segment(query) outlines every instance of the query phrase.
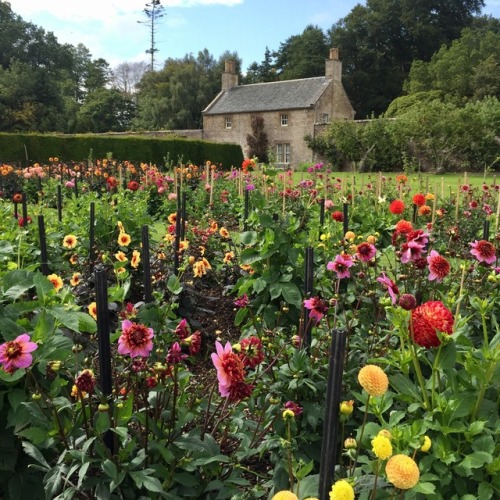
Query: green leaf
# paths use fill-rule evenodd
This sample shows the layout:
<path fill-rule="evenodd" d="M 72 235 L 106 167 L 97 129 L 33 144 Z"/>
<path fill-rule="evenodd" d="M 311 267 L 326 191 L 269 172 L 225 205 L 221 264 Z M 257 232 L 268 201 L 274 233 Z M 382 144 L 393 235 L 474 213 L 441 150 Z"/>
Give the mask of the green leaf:
<path fill-rule="evenodd" d="M 301 498 L 314 497 L 318 497 L 319 487 L 319 473 L 314 475 L 310 475 L 299 481 L 298 487 L 300 491 Z"/>
<path fill-rule="evenodd" d="M 162 485 L 158 479 L 147 475 L 155 471 L 152 469 L 146 469 L 143 471 L 129 472 L 130 475 L 139 489 L 143 487 L 150 491 L 155 492 L 162 493 L 163 491 Z"/>
<path fill-rule="evenodd" d="M 23 449 L 25 453 L 34 459 L 40 464 L 47 470 L 50 470 L 51 468 L 45 459 L 40 451 L 32 444 L 28 442 L 24 441 L 23 440 L 22 445 Z"/>
<path fill-rule="evenodd" d="M 8 400 L 10 404 L 10 405 L 14 411 L 15 412 L 21 403 L 26 401 L 27 399 L 25 391 L 21 389 L 11 389 L 8 393 Z"/>
<path fill-rule="evenodd" d="M 117 467 L 116 466 L 114 462 L 108 459 L 102 463 L 102 468 L 105 474 L 111 478 L 112 479 L 116 481 L 118 473 Z"/>
<path fill-rule="evenodd" d="M 485 426 L 486 422 L 482 421 L 473 421 L 469 426 L 468 431 L 469 435 L 473 436 L 481 433 L 483 430 Z"/>
<path fill-rule="evenodd" d="M 491 435 L 482 435 L 473 441 L 472 445 L 472 449 L 479 452 L 480 451 L 488 453 L 493 454 L 495 449 L 495 441 Z"/>
<path fill-rule="evenodd" d="M 492 462 L 493 458 L 491 454 L 483 451 L 476 451 L 471 454 L 467 455 L 464 459 L 459 465 L 467 469 L 472 469 L 481 467 Z"/>
<path fill-rule="evenodd" d="M 254 292 L 258 294 L 262 292 L 266 289 L 267 285 L 266 281 L 261 277 L 258 277 L 253 283 L 253 288 Z"/>
<path fill-rule="evenodd" d="M 485 482 L 481 482 L 478 488 L 478 498 L 482 500 L 489 500 L 493 497 L 494 491 L 491 485 Z"/>
<path fill-rule="evenodd" d="M 239 240 L 242 245 L 248 246 L 252 246 L 256 244 L 258 240 L 258 233 L 255 231 L 245 231 L 247 232 L 242 232 L 239 237 Z"/>
<path fill-rule="evenodd" d="M 412 491 L 423 494 L 428 495 L 434 494 L 435 490 L 435 486 L 433 483 L 427 482 L 419 482 L 412 490 Z"/>
<path fill-rule="evenodd" d="M 456 355 L 456 346 L 454 342 L 449 342 L 442 348 L 439 356 L 438 363 L 438 368 L 444 371 L 451 370 L 455 367 Z"/>
<path fill-rule="evenodd" d="M 48 432 L 46 428 L 33 427 L 29 427 L 20 431 L 18 434 L 24 437 L 36 446 L 41 444 L 47 440 L 48 436 Z"/>
<path fill-rule="evenodd" d="M 190 463 L 190 465 L 197 466 L 201 466 L 209 464 L 214 462 L 221 463 L 230 463 L 231 461 L 229 457 L 225 455 L 217 454 L 219 455 L 205 457 L 201 457 L 194 460 Z"/>
<path fill-rule="evenodd" d="M 182 284 L 178 278 L 175 274 L 171 274 L 173 275 L 170 275 L 167 281 L 167 288 L 171 293 L 175 295 L 179 295 L 182 291 Z"/>
<path fill-rule="evenodd" d="M 44 303 L 44 297 L 48 294 L 54 290 L 54 285 L 48 280 L 46 276 L 45 276 L 40 273 L 36 273 L 33 278 L 33 282 L 35 286 L 37 295 L 40 300 Z"/>
<path fill-rule="evenodd" d="M 89 314 L 81 312 L 75 312 L 78 320 L 78 331 L 82 333 L 88 333 L 92 334 L 97 332 L 97 326 L 96 322 Z"/>
<path fill-rule="evenodd" d="M 299 289 L 295 284 L 289 282 L 287 283 L 282 283 L 282 295 L 287 303 L 293 305 L 299 309 L 301 308 L 302 304 L 302 295 Z"/>
<path fill-rule="evenodd" d="M 79 320 L 77 314 L 75 314 L 75 311 L 69 311 L 65 308 L 60 306 L 48 308 L 47 313 L 53 317 L 62 324 L 62 325 L 71 330 L 77 332 L 79 331 Z"/>
<path fill-rule="evenodd" d="M 0 334 L 5 341 L 12 340 L 26 331 L 24 328 L 11 319 L 0 315 Z"/>
<path fill-rule="evenodd" d="M 270 296 L 271 300 L 273 300 L 280 296 L 282 291 L 282 287 L 281 283 L 272 283 L 269 288 Z"/>
<path fill-rule="evenodd" d="M 123 406 L 117 408 L 117 425 L 122 426 L 126 425 L 130 419 L 132 415 L 133 409 L 133 401 L 134 399 L 132 394 L 123 402 Z"/>
<path fill-rule="evenodd" d="M 22 296 L 28 290 L 33 287 L 33 281 L 35 274 L 34 272 L 22 270 L 16 270 L 10 272 L 3 276 L 2 281 L 2 285 L 4 296 L 13 300 L 16 300 Z"/>
<path fill-rule="evenodd" d="M 248 308 L 244 307 L 246 308 L 240 308 L 236 314 L 234 322 L 235 326 L 239 326 L 244 321 L 248 314 Z"/>
<path fill-rule="evenodd" d="M 402 396 L 411 397 L 411 399 L 416 399 L 421 402 L 422 400 L 420 393 L 415 386 L 404 374 L 398 373 L 389 377 L 391 386 Z"/>

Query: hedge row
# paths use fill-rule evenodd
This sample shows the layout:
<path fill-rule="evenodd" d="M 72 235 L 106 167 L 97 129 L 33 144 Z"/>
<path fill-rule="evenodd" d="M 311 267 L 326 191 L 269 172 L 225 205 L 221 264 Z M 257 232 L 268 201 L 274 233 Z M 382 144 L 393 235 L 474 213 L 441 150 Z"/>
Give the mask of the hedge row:
<path fill-rule="evenodd" d="M 30 134 L 14 134 L 0 133 L 0 163 L 46 163 L 49 157 L 56 157 L 65 162 L 82 161 L 106 158 L 108 154 L 112 152 L 112 158 L 120 161 L 145 162 L 161 166 L 165 164 L 167 159 L 175 164 L 179 161 L 201 165 L 208 161 L 218 164 L 224 169 L 229 169 L 233 166 L 240 167 L 243 160 L 243 154 L 240 146 L 236 144 L 226 144 L 175 137 L 158 138 L 130 136 L 76 135 Z"/>

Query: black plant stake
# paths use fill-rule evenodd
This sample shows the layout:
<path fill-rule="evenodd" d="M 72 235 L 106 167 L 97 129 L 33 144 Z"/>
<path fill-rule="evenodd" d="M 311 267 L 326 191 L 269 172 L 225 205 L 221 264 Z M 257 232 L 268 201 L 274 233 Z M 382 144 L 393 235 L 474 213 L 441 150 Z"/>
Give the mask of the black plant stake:
<path fill-rule="evenodd" d="M 181 237 L 181 241 L 185 239 L 186 217 L 186 193 L 182 193 L 181 210 Z"/>
<path fill-rule="evenodd" d="M 304 291 L 305 297 L 309 298 L 311 296 L 313 289 L 314 255 L 312 246 L 305 249 L 305 275 L 304 284 L 305 282 Z M 308 309 L 304 308 L 304 312 L 303 337 L 303 345 L 308 348 L 310 347 L 311 343 L 311 327 L 309 319 L 310 314 Z"/>
<path fill-rule="evenodd" d="M 74 193 L 76 198 L 78 198 L 78 185 L 77 176 L 75 173 L 74 182 Z"/>
<path fill-rule="evenodd" d="M 483 224 L 483 240 L 489 241 L 489 220 L 485 220 Z"/>
<path fill-rule="evenodd" d="M 28 223 L 28 217 L 27 204 L 26 193 L 23 193 L 22 196 L 22 222 L 21 226 L 23 227 L 27 225 Z"/>
<path fill-rule="evenodd" d="M 178 207 L 176 214 L 176 227 L 175 231 L 174 250 L 174 274 L 177 275 L 179 267 L 180 250 L 181 216 L 181 211 Z"/>
<path fill-rule="evenodd" d="M 248 227 L 247 222 L 247 221 L 249 214 L 249 191 L 245 189 L 244 196 L 244 231 L 246 231 Z"/>
<path fill-rule="evenodd" d="M 320 202 L 320 217 L 319 221 L 320 225 L 320 229 L 322 228 L 324 224 L 325 210 L 325 199 L 321 199 Z"/>
<path fill-rule="evenodd" d="M 108 306 L 107 277 L 104 269 L 95 269 L 96 300 L 97 324 L 99 356 L 99 383 L 101 391 L 108 401 L 110 401 L 110 396 L 112 392 L 111 348 L 110 343 L 109 311 Z M 114 449 L 113 434 L 109 429 L 104 436 L 104 442 L 112 454 Z"/>
<path fill-rule="evenodd" d="M 89 238 L 89 263 L 92 268 L 95 258 L 95 202 L 90 202 L 90 215 Z"/>
<path fill-rule="evenodd" d="M 417 221 L 417 205 L 415 204 L 413 204 L 413 209 L 412 222 L 415 224 Z"/>
<path fill-rule="evenodd" d="M 349 224 L 348 215 L 348 211 L 349 205 L 348 203 L 344 203 L 343 206 L 343 227 L 344 235 L 343 235 L 345 238 L 345 235 L 348 231 Z"/>
<path fill-rule="evenodd" d="M 57 203 L 58 221 L 61 222 L 62 222 L 62 193 L 61 186 L 59 183 L 57 186 Z"/>
<path fill-rule="evenodd" d="M 143 268 L 144 290 L 144 300 L 146 304 L 152 302 L 151 278 L 150 259 L 149 236 L 148 226 L 143 224 L 142 229 L 142 254 Z"/>
<path fill-rule="evenodd" d="M 44 276 L 48 276 L 50 274 L 48 266 L 46 235 L 43 215 L 38 215 L 38 225 L 39 233 L 40 247 L 41 255 L 40 253 L 41 261 L 41 271 Z"/>
<path fill-rule="evenodd" d="M 14 202 L 14 218 L 17 219 L 19 218 L 18 209 L 18 203 Z"/>
<path fill-rule="evenodd" d="M 347 334 L 346 330 L 340 330 L 334 329 L 332 332 L 332 340 L 329 358 L 329 369 L 327 385 L 326 404 L 326 409 L 320 461 L 319 494 L 319 500 L 328 500 L 334 477 L 335 468 L 337 460 L 338 444 L 338 433 L 340 421 L 340 409 L 342 386 L 343 369 Z"/>

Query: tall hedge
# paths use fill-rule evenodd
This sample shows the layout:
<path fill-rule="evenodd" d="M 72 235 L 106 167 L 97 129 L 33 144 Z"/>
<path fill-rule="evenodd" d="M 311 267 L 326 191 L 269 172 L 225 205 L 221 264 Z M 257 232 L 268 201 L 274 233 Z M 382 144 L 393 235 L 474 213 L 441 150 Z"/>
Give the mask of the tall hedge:
<path fill-rule="evenodd" d="M 86 161 L 90 156 L 94 159 L 105 158 L 111 152 L 113 159 L 122 161 L 141 162 L 151 163 L 160 166 L 165 165 L 165 157 L 174 163 L 180 161 L 184 163 L 191 162 L 198 165 L 202 165 L 207 161 L 218 164 L 224 169 L 229 169 L 233 166 L 240 167 L 243 160 L 243 154 L 240 146 L 236 144 L 225 144 L 175 137 L 153 137 L 86 135 L 20 134 L 0 133 L 0 163 L 46 163 L 49 157 L 57 157 L 62 161 Z"/>

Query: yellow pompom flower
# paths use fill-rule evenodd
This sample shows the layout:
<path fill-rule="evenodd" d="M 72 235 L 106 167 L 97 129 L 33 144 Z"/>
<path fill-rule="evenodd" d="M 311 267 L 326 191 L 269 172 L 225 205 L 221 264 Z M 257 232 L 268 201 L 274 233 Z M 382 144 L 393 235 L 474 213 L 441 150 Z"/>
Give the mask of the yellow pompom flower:
<path fill-rule="evenodd" d="M 373 365 L 367 365 L 362 368 L 358 374 L 358 381 L 365 391 L 371 396 L 382 396 L 388 389 L 389 382 L 386 374 L 379 366 Z"/>
<path fill-rule="evenodd" d="M 329 494 L 331 500 L 354 500 L 355 496 L 354 489 L 348 481 L 344 480 L 339 480 L 334 483 Z"/>
<path fill-rule="evenodd" d="M 286 490 L 282 490 L 275 494 L 272 498 L 272 500 L 298 500 L 298 498 L 293 492 Z"/>
<path fill-rule="evenodd" d="M 386 465 L 386 474 L 388 481 L 398 488 L 405 490 L 413 488 L 418 483 L 420 475 L 419 469 L 415 461 L 406 455 L 399 454 L 391 457 Z"/>
<path fill-rule="evenodd" d="M 428 452 L 430 450 L 432 443 L 431 439 L 426 435 L 423 438 L 423 442 L 420 448 L 420 451 L 424 452 Z"/>
<path fill-rule="evenodd" d="M 371 442 L 372 446 L 372 450 L 376 457 L 382 460 L 386 460 L 391 456 L 393 452 L 391 443 L 389 439 L 385 436 L 377 435 Z"/>

